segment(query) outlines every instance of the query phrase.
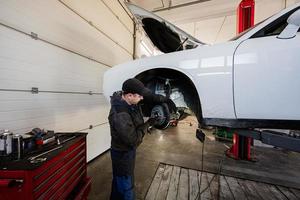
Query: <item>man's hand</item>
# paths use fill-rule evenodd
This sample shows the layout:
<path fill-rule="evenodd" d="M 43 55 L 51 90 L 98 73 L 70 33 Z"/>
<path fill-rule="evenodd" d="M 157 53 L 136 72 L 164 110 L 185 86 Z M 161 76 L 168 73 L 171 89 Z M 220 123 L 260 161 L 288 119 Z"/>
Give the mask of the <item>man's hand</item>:
<path fill-rule="evenodd" d="M 143 124 L 136 128 L 139 130 L 142 130 L 145 135 L 146 132 L 150 133 L 150 131 L 151 127 L 157 125 L 159 122 L 160 118 L 158 115 L 154 116 L 149 117 L 147 121 Z"/>

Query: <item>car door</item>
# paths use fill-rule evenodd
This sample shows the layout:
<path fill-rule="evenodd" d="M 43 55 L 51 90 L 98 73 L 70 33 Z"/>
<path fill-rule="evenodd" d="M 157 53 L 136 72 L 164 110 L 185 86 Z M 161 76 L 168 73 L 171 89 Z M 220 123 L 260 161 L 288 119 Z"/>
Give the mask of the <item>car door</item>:
<path fill-rule="evenodd" d="M 238 119 L 264 119 L 287 120 L 300 120 L 300 94 L 299 90 L 300 86 L 300 35 L 299 30 L 295 37 L 288 39 L 279 39 L 278 36 L 282 30 L 286 27 L 288 17 L 299 8 L 296 8 L 277 19 L 256 33 L 251 37 L 240 44 L 235 53 L 234 58 L 234 100 L 236 115 Z"/>

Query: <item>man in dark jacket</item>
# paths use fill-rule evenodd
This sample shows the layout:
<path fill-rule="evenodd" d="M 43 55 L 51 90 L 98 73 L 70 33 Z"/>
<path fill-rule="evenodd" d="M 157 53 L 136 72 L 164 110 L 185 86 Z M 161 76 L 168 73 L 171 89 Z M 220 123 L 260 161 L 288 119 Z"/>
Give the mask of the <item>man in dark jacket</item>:
<path fill-rule="evenodd" d="M 111 110 L 108 118 L 111 132 L 111 154 L 113 173 L 112 190 L 110 199 L 112 200 L 135 199 L 134 188 L 134 173 L 136 149 L 141 143 L 144 136 L 149 126 L 154 124 L 157 119 L 151 117 L 145 124 L 144 122 L 142 113 L 140 108 L 137 104 L 146 96 L 152 96 L 151 91 L 144 86 L 144 84 L 137 79 L 133 78 L 125 81 L 122 87 L 122 91 L 115 92 L 111 98 Z M 156 97 L 159 101 L 163 101 L 165 97 L 157 96 Z"/>

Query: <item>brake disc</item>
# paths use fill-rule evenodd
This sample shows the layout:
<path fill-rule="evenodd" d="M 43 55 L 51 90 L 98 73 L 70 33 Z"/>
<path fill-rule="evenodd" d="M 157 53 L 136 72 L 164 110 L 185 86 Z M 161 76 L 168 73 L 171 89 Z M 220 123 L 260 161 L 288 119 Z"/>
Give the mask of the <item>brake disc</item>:
<path fill-rule="evenodd" d="M 158 120 L 155 126 L 156 128 L 163 129 L 167 128 L 169 124 L 169 120 L 170 116 L 169 115 L 168 117 L 169 113 L 166 108 L 162 105 L 156 105 L 156 107 L 155 105 L 151 111 L 151 117 L 158 116 Z M 167 106 L 166 104 L 165 106 Z"/>

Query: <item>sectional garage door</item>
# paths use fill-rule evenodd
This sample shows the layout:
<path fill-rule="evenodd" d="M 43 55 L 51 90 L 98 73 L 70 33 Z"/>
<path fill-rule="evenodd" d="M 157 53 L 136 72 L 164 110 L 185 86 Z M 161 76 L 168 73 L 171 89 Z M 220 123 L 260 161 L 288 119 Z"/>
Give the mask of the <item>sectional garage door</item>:
<path fill-rule="evenodd" d="M 25 0 L 0 1 L 0 129 L 8 129 L 16 133 L 23 133 L 29 131 L 33 128 L 38 127 L 48 130 L 63 131 L 82 131 L 89 132 L 88 139 L 88 161 L 109 148 L 110 144 L 109 128 L 107 122 L 107 117 L 109 106 L 102 93 L 102 76 L 105 71 L 116 64 L 133 59 L 133 22 L 118 0 L 88 0 L 84 1 L 76 0 L 47 1 Z"/>

